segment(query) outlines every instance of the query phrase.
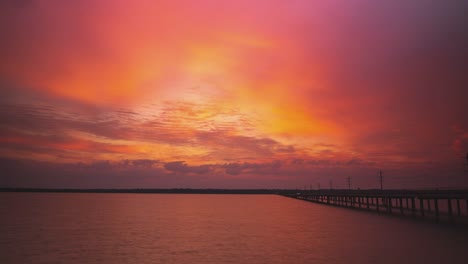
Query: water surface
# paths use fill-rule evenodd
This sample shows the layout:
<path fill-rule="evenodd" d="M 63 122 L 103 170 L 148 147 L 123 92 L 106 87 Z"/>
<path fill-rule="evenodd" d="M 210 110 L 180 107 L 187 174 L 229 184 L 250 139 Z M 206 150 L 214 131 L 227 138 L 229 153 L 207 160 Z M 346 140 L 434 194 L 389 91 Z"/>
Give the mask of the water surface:
<path fill-rule="evenodd" d="M 379 216 L 375 214 L 311 203 L 273 195 L 247 195 L 129 194 L 19 193 L 0 193 L 0 263 L 228 263 L 420 263 L 465 263 L 468 258 L 468 234 L 458 229 L 394 217 Z"/>

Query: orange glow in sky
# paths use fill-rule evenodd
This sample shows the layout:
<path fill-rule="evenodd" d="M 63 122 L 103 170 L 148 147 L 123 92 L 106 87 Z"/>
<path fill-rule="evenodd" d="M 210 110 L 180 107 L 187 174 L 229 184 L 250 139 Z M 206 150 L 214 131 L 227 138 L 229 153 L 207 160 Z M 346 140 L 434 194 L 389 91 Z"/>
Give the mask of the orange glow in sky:
<path fill-rule="evenodd" d="M 462 26 L 465 16 L 457 4 L 396 1 L 389 3 L 366 1 L 344 1 L 335 3 L 320 1 L 184 1 L 175 1 L 6 1 L 1 4 L 0 85 L 0 152 L 3 166 L 25 162 L 37 167 L 59 167 L 75 175 L 75 181 L 44 179 L 31 182 L 15 172 L 0 181 L 5 186 L 54 186 L 83 187 L 102 186 L 203 187 L 256 188 L 291 187 L 353 176 L 362 187 L 374 188 L 375 170 L 384 169 L 394 175 L 393 186 L 455 185 L 467 183 L 456 170 L 462 171 L 462 157 L 468 150 L 468 120 L 464 106 L 468 97 L 466 86 L 466 35 Z M 76 176 L 78 170 L 99 170 L 123 176 L 96 182 L 89 178 Z M 146 175 L 142 178 L 125 178 L 126 173 Z M 452 178 L 447 180 L 435 174 L 449 172 Z"/>

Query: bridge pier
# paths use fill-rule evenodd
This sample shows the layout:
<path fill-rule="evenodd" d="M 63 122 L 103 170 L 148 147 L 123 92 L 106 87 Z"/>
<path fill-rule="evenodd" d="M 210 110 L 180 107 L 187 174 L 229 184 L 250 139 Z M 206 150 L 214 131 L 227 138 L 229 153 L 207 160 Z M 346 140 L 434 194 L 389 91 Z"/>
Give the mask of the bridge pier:
<path fill-rule="evenodd" d="M 376 200 L 376 207 L 377 213 L 379 213 L 380 215 L 379 206 L 379 201 L 377 197 L 375 198 Z"/>
<path fill-rule="evenodd" d="M 436 222 L 439 222 L 439 210 L 438 203 L 438 199 L 434 199 L 435 214 L 436 218 Z"/>
<path fill-rule="evenodd" d="M 419 198 L 420 202 L 420 206 L 421 216 L 423 217 L 425 216 L 424 209 L 424 203 L 422 198 Z"/>
<path fill-rule="evenodd" d="M 392 198 L 387 198 L 387 209 L 389 214 L 393 213 L 392 212 Z"/>
<path fill-rule="evenodd" d="M 451 198 L 447 199 L 448 203 L 448 211 L 449 217 L 452 221 L 453 220 L 453 216 L 452 203 L 451 199 L 449 199 Z"/>
<path fill-rule="evenodd" d="M 403 216 L 404 213 L 403 208 L 403 202 L 401 196 L 399 199 L 400 212 Z"/>

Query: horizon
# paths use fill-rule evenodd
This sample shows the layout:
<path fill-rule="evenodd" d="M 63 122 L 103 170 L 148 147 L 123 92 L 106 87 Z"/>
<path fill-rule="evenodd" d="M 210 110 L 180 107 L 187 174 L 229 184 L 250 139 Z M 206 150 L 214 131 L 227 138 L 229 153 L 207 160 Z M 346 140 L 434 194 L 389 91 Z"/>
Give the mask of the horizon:
<path fill-rule="evenodd" d="M 380 189 L 379 171 L 383 171 L 383 189 L 468 189 L 468 118 L 466 108 L 468 97 L 466 63 L 468 57 L 466 3 L 441 1 L 394 1 L 387 3 L 360 0 L 335 3 L 314 1 L 201 1 L 87 1 L 3 1 L 0 5 L 0 57 L 0 188 L 75 189 L 280 189 Z"/>

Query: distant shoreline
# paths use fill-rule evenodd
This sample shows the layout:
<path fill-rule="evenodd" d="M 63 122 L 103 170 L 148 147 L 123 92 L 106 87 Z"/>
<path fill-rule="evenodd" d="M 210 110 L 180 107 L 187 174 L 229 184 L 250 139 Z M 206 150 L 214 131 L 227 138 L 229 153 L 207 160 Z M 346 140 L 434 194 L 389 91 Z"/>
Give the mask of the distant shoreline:
<path fill-rule="evenodd" d="M 333 189 L 309 190 L 287 189 L 219 189 L 211 188 L 207 189 L 189 188 L 145 188 L 113 189 L 95 188 L 85 189 L 63 188 L 0 188 L 0 192 L 28 192 L 51 193 L 145 193 L 149 194 L 153 193 L 158 194 L 279 194 L 312 193 L 322 193 L 326 194 L 331 193 L 333 194 L 340 193 L 351 195 L 384 194 L 393 194 L 402 192 L 406 193 L 429 194 L 437 193 L 438 194 L 450 194 L 462 192 L 464 193 L 468 192 L 468 189 L 387 189 L 383 190 L 377 189 Z"/>
<path fill-rule="evenodd" d="M 159 189 L 66 189 L 44 188 L 0 188 L 0 192 L 29 192 L 52 193 L 144 193 L 151 194 L 149 193 L 162 194 L 277 194 L 294 191 L 296 190 L 278 189 L 199 189 L 181 188 Z"/>

